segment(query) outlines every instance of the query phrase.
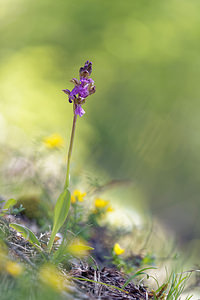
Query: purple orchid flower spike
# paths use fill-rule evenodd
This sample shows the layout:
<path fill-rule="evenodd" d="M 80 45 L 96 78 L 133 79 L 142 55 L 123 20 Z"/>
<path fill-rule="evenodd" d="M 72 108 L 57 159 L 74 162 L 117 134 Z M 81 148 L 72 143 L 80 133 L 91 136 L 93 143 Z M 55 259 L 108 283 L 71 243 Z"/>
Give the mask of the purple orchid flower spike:
<path fill-rule="evenodd" d="M 88 96 L 93 94 L 96 90 L 96 88 L 92 79 L 93 78 L 89 78 L 92 72 L 92 62 L 88 61 L 87 60 L 84 66 L 80 68 L 79 73 L 80 81 L 75 78 L 74 78 L 70 81 L 73 82 L 75 86 L 71 91 L 67 89 L 64 89 L 63 92 L 67 94 L 69 99 L 70 103 L 74 102 L 74 112 L 75 114 L 80 116 L 81 118 L 85 113 L 85 112 L 82 107 L 86 100 L 85 100 Z"/>
<path fill-rule="evenodd" d="M 52 231 L 47 247 L 49 254 L 53 246 L 56 234 L 61 227 L 64 223 L 67 217 L 69 211 L 71 199 L 71 195 L 69 190 L 70 180 L 70 165 L 72 154 L 76 125 L 77 118 L 78 116 L 82 117 L 85 113 L 85 112 L 82 106 L 85 102 L 87 97 L 95 92 L 95 87 L 94 82 L 90 76 L 92 72 L 92 62 L 86 61 L 85 65 L 79 69 L 79 80 L 74 78 L 70 81 L 74 83 L 74 87 L 71 91 L 68 89 L 64 89 L 63 92 L 68 95 L 69 101 L 71 103 L 73 103 L 73 109 L 74 113 L 73 118 L 73 122 L 70 141 L 67 159 L 67 166 L 65 183 L 63 191 L 60 195 L 56 203 L 55 210 L 55 215 L 53 227 Z"/>

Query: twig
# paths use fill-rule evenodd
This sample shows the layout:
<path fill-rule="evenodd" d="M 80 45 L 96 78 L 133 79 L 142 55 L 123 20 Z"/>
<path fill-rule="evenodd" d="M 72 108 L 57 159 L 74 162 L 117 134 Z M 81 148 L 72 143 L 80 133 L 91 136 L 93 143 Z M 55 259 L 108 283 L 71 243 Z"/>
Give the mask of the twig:
<path fill-rule="evenodd" d="M 16 247 L 15 243 L 13 247 L 13 243 L 6 241 L 5 242 L 11 249 L 12 250 L 20 257 L 26 262 L 33 268 L 36 269 L 36 265 L 31 262 L 29 258 L 22 253 L 22 252 L 17 249 L 17 247 L 21 248 L 19 247 L 24 248 L 21 246 L 17 245 Z"/>

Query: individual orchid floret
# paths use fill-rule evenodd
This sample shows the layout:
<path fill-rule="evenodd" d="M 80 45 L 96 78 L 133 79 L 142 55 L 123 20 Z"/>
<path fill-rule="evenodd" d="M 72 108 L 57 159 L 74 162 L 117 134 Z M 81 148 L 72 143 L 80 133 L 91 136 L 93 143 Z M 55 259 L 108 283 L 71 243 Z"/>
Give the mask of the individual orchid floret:
<path fill-rule="evenodd" d="M 85 66 L 80 68 L 79 73 L 80 80 L 75 79 L 74 77 L 71 81 L 75 86 L 71 91 L 67 89 L 64 89 L 63 92 L 67 94 L 69 99 L 70 103 L 74 102 L 74 111 L 75 115 L 79 115 L 81 118 L 85 113 L 85 112 L 82 107 L 82 106 L 85 102 L 85 100 L 88 96 L 93 94 L 96 90 L 93 79 L 89 78 L 92 72 L 92 62 L 86 61 Z"/>
<path fill-rule="evenodd" d="M 81 105 L 77 105 L 77 106 L 75 110 L 75 114 L 80 116 L 81 118 L 85 113 L 85 112 L 83 108 L 82 109 Z"/>

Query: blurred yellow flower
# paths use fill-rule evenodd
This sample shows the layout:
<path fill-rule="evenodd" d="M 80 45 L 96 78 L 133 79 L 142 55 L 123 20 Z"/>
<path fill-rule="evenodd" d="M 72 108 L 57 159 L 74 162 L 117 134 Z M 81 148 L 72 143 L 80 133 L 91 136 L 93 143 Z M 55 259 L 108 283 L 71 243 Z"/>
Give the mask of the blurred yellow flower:
<path fill-rule="evenodd" d="M 82 257 L 82 256 L 86 256 L 88 255 L 90 250 L 94 250 L 94 248 L 90 247 L 84 240 L 80 239 L 74 239 L 70 245 L 69 245 L 67 249 L 69 253 L 70 253 L 75 256 Z"/>
<path fill-rule="evenodd" d="M 40 279 L 47 285 L 56 290 L 61 291 L 65 288 L 65 280 L 63 276 L 61 274 L 56 268 L 55 266 L 49 265 L 44 265 L 40 270 L 39 275 Z"/>
<path fill-rule="evenodd" d="M 74 195 L 71 195 L 71 203 L 75 203 L 76 201 L 76 199 Z"/>
<path fill-rule="evenodd" d="M 5 269 L 7 272 L 8 273 L 13 276 L 16 277 L 20 275 L 23 271 L 23 267 L 18 263 L 11 261 L 7 261 L 5 265 Z"/>
<path fill-rule="evenodd" d="M 106 210 L 108 212 L 113 212 L 114 210 L 112 206 L 110 205 L 109 205 Z"/>
<path fill-rule="evenodd" d="M 113 250 L 116 255 L 120 255 L 124 253 L 125 251 L 125 249 L 121 248 L 119 244 L 117 243 L 115 243 L 114 246 Z"/>
<path fill-rule="evenodd" d="M 104 208 L 109 205 L 109 201 L 98 198 L 96 198 L 95 201 L 95 207 L 98 208 Z"/>
<path fill-rule="evenodd" d="M 84 198 L 86 195 L 85 191 L 83 194 L 80 190 L 74 190 L 73 194 L 71 196 L 71 203 L 75 203 L 76 201 L 83 202 L 84 200 Z"/>
<path fill-rule="evenodd" d="M 46 147 L 51 148 L 59 148 L 63 146 L 64 144 L 64 139 L 58 134 L 52 134 L 52 135 L 45 138 L 44 139 L 43 141 Z"/>

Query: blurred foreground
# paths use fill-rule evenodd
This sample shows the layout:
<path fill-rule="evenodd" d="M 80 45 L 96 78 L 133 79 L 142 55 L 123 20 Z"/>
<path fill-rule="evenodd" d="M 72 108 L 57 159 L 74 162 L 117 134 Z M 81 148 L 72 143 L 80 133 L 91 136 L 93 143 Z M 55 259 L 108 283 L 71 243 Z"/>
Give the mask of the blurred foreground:
<path fill-rule="evenodd" d="M 48 159 L 38 156 L 41 140 L 45 137 L 57 132 L 64 138 L 64 142 L 68 145 L 71 126 L 72 109 L 61 89 L 73 87 L 69 80 L 77 75 L 76 70 L 87 59 L 92 59 L 94 66 L 94 78 L 96 82 L 97 92 L 85 108 L 87 114 L 79 120 L 75 143 L 73 181 L 81 174 L 89 176 L 94 184 L 97 178 L 104 178 L 102 184 L 115 179 L 134 183 L 109 193 L 127 208 L 131 207 L 143 213 L 147 219 L 151 214 L 176 234 L 177 238 L 188 252 L 199 251 L 200 218 L 200 172 L 199 168 L 200 139 L 199 135 L 200 123 L 199 115 L 200 105 L 199 99 L 200 95 L 199 83 L 200 19 L 199 14 L 200 2 L 196 0 L 170 0 L 166 2 L 141 0 L 135 1 L 129 0 L 124 3 L 120 1 L 51 1 L 1 0 L 0 57 L 0 122 L 1 164 L 7 173 L 3 170 L 1 180 L 1 194 L 15 197 L 18 192 L 26 195 L 26 183 L 18 175 L 18 171 L 24 171 L 24 177 L 28 182 L 38 164 L 50 179 L 49 183 L 55 197 L 59 189 L 56 178 L 63 178 L 62 168 L 57 168 L 65 155 L 64 150 L 61 156 L 48 155 Z M 40 187 L 36 184 L 28 192 L 40 193 Z M 50 180 L 53 172 L 54 179 Z"/>

